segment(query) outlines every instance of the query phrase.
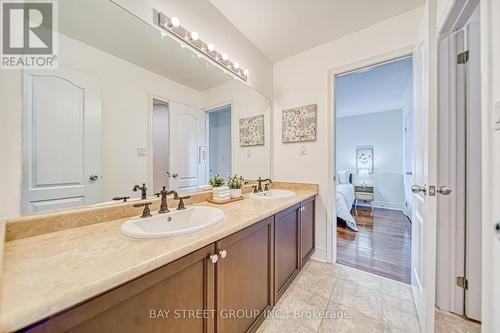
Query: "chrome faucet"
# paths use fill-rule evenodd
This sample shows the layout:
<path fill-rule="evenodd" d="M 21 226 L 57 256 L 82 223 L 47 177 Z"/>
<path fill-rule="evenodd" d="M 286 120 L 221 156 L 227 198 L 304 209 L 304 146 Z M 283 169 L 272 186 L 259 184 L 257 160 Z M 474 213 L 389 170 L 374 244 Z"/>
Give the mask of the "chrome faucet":
<path fill-rule="evenodd" d="M 267 181 L 268 183 L 265 184 L 265 189 L 266 191 L 269 190 L 268 185 L 272 183 L 272 180 L 268 178 L 269 179 L 261 179 L 261 177 L 260 176 L 257 180 L 258 184 L 257 189 L 258 192 L 262 192 L 263 191 L 262 187 L 262 183 Z"/>
<path fill-rule="evenodd" d="M 163 186 L 161 191 L 160 192 L 155 194 L 158 198 L 159 197 L 161 196 L 161 201 L 160 208 L 158 212 L 160 214 L 164 213 L 168 213 L 169 211 L 168 207 L 167 196 L 171 194 L 174 194 L 174 197 L 178 196 L 177 192 L 173 190 L 169 191 L 166 190 L 166 186 Z"/>
<path fill-rule="evenodd" d="M 142 186 L 136 185 L 134 185 L 133 190 L 134 192 L 138 192 L 136 191 L 141 190 L 141 200 L 145 200 L 147 197 L 147 188 L 145 183 L 143 183 Z"/>

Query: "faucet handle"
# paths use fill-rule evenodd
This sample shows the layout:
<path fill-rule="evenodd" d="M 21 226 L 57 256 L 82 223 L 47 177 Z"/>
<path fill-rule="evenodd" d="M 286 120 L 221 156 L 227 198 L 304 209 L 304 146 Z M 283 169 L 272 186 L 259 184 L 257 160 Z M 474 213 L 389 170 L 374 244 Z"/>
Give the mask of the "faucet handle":
<path fill-rule="evenodd" d="M 270 184 L 266 183 L 265 185 L 265 189 L 263 190 L 268 191 L 269 191 L 268 185 Z"/>
<path fill-rule="evenodd" d="M 140 207 L 144 207 L 143 214 L 142 212 L 141 218 L 145 218 L 150 217 L 152 216 L 150 212 L 150 208 L 148 207 L 153 203 L 151 202 L 146 202 L 142 203 L 137 203 L 132 206 L 137 208 Z"/>
<path fill-rule="evenodd" d="M 252 185 L 253 189 L 253 193 L 258 193 L 257 187 L 259 186 L 256 185 Z"/>
<path fill-rule="evenodd" d="M 177 210 L 182 210 L 186 208 L 183 200 L 186 199 L 188 199 L 192 197 L 190 196 L 185 196 L 181 197 L 178 197 L 179 201 L 178 207 Z"/>
<path fill-rule="evenodd" d="M 113 197 L 112 200 L 117 201 L 122 200 L 122 202 L 127 202 L 127 200 L 131 197 L 127 196 L 122 196 L 124 197 Z"/>

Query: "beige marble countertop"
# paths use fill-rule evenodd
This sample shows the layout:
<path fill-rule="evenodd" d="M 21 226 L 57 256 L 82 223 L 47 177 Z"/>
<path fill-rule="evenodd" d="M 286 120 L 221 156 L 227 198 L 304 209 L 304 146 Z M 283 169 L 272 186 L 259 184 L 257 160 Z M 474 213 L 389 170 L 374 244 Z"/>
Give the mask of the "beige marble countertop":
<path fill-rule="evenodd" d="M 6 242 L 4 251 L 3 274 L 1 279 L 0 302 L 0 331 L 11 331 L 19 329 L 59 312 L 142 275 L 177 259 L 317 194 L 317 190 L 295 190 L 296 196 L 290 198 L 277 200 L 261 200 L 249 198 L 247 193 L 244 200 L 224 205 L 202 204 L 218 207 L 224 211 L 225 219 L 220 224 L 194 234 L 170 239 L 146 240 L 133 240 L 122 237 L 119 232 L 119 227 L 125 219 L 79 227 Z"/>

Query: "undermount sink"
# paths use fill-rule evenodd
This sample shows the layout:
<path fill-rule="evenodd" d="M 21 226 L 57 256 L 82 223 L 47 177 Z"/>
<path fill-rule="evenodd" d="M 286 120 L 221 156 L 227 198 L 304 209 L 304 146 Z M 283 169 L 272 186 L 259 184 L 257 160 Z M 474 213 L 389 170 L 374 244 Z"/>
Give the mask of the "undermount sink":
<path fill-rule="evenodd" d="M 295 192 L 287 190 L 272 189 L 272 190 L 265 191 L 256 193 L 251 193 L 251 197 L 257 198 L 260 199 L 280 199 L 292 197 L 296 195 Z"/>
<path fill-rule="evenodd" d="M 220 222 L 224 219 L 224 212 L 217 208 L 201 206 L 194 206 L 181 210 L 172 210 L 171 212 L 162 214 L 154 214 L 152 217 L 146 218 L 135 217 L 123 223 L 120 229 L 122 235 L 129 238 L 144 239 L 167 238 L 190 234 L 203 230 Z"/>

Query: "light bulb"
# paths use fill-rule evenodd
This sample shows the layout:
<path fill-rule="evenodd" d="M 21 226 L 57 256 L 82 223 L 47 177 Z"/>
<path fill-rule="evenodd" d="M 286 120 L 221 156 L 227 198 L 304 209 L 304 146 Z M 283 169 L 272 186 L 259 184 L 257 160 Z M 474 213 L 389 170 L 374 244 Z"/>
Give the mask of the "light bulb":
<path fill-rule="evenodd" d="M 245 76 L 248 76 L 249 72 L 248 68 L 247 70 L 246 68 L 243 72 Z"/>
<path fill-rule="evenodd" d="M 222 58 L 225 62 L 228 58 L 228 57 L 227 53 L 222 53 Z"/>
<path fill-rule="evenodd" d="M 170 21 L 172 26 L 174 27 L 178 27 L 180 24 L 180 20 L 176 17 L 172 17 Z"/>
<path fill-rule="evenodd" d="M 181 43 L 180 44 L 181 48 L 185 48 L 186 47 L 185 44 Z"/>
<path fill-rule="evenodd" d="M 199 36 L 197 32 L 196 31 L 192 31 L 194 32 L 191 32 L 191 39 L 194 41 L 198 40 Z"/>
<path fill-rule="evenodd" d="M 240 67 L 239 63 L 237 62 L 236 61 L 233 65 L 234 68 L 237 69 Z"/>
<path fill-rule="evenodd" d="M 166 32 L 162 31 L 161 32 L 161 39 L 165 38 L 167 36 Z"/>
<path fill-rule="evenodd" d="M 210 43 L 209 43 L 207 47 L 208 47 L 208 50 L 212 52 L 213 50 L 214 52 L 215 48 L 214 44 Z"/>

